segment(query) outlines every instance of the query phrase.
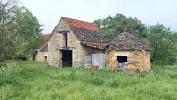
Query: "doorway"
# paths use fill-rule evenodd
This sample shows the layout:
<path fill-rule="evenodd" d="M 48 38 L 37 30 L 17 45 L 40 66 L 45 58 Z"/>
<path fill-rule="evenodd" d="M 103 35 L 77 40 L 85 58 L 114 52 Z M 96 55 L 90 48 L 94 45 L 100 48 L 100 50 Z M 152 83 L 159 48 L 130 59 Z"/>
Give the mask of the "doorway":
<path fill-rule="evenodd" d="M 44 56 L 44 61 L 47 62 L 47 56 Z"/>
<path fill-rule="evenodd" d="M 72 50 L 61 50 L 62 56 L 62 65 L 64 68 L 67 67 L 72 67 Z"/>

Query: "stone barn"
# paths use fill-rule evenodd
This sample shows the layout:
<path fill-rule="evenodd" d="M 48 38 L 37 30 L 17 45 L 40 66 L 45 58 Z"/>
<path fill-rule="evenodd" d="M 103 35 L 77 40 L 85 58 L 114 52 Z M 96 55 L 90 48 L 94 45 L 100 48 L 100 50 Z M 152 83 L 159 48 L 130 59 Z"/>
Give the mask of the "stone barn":
<path fill-rule="evenodd" d="M 131 71 L 136 71 L 140 72 L 149 70 L 150 68 L 150 50 L 146 42 L 141 39 L 133 32 L 129 31 L 126 31 L 120 34 L 109 43 L 109 46 L 107 52 L 107 66 L 114 70 L 121 69 Z"/>
<path fill-rule="evenodd" d="M 41 35 L 40 39 L 42 40 L 42 44 L 39 49 L 37 49 L 34 55 L 34 59 L 35 61 L 46 62 L 48 61 L 48 41 L 50 37 L 50 34 L 43 34 L 45 35 Z"/>
<path fill-rule="evenodd" d="M 96 54 L 101 58 L 103 58 L 101 56 L 105 54 L 107 42 L 108 42 L 104 35 L 96 25 L 92 23 L 79 20 L 65 17 L 62 17 L 59 22 L 58 24 L 53 31 L 50 38 L 48 42 L 48 54 L 49 52 L 48 61 L 49 65 L 53 66 L 62 67 L 83 67 L 85 64 L 85 58 L 90 57 L 92 57 L 89 55 Z M 88 63 L 90 61 L 89 59 Z"/>

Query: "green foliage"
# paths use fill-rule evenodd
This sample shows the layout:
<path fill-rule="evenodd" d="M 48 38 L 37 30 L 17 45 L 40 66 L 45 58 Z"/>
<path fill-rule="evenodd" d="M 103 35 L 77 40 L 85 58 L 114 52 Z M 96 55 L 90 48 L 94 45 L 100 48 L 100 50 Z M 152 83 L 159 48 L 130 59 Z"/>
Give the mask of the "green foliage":
<path fill-rule="evenodd" d="M 24 55 L 26 56 L 31 55 L 38 46 L 39 34 L 41 30 L 40 27 L 40 25 L 36 17 L 32 15 L 32 14 L 29 10 L 24 7 L 20 7 L 17 0 L 1 0 L 0 3 L 0 45 L 0 60 L 2 63 L 2 60 L 7 59 L 13 59 L 17 57 L 18 56 Z"/>
<path fill-rule="evenodd" d="M 20 76 L 19 78 L 20 75 L 19 74 L 21 70 L 17 64 L 15 63 L 0 63 L 0 80 L 1 78 L 0 82 L 0 86 L 3 85 L 7 84 L 11 84 L 16 85 L 20 83 Z"/>
<path fill-rule="evenodd" d="M 91 83 L 93 83 L 95 85 L 101 85 L 105 82 L 104 81 L 103 77 L 100 76 L 99 72 L 95 72 L 97 73 L 93 73 L 91 77 Z"/>
<path fill-rule="evenodd" d="M 110 17 L 112 16 L 107 17 L 107 18 L 95 20 L 94 23 L 96 23 L 103 31 L 108 37 L 112 38 L 123 32 L 125 28 L 130 29 L 136 30 L 139 35 L 139 36 L 143 37 L 147 37 L 146 36 L 144 32 L 145 28 L 146 29 L 145 25 L 141 23 L 141 21 L 136 18 L 128 17 L 125 16 L 121 14 L 116 14 L 116 16 Z"/>
<path fill-rule="evenodd" d="M 116 99 L 125 100 L 165 100 L 175 100 L 177 97 L 176 92 L 177 94 L 177 89 L 173 87 L 177 87 L 176 72 L 177 74 L 177 66 L 164 66 L 162 67 L 158 65 L 152 65 L 152 71 L 149 72 L 139 73 L 113 72 L 105 70 L 100 70 L 93 73 L 88 69 L 78 68 L 79 69 L 69 68 L 60 69 L 56 68 L 49 68 L 46 63 L 42 63 L 36 62 L 29 61 L 25 62 L 21 62 L 17 64 L 22 68 L 20 73 L 23 80 L 21 85 L 10 86 L 12 84 L 7 84 L 0 87 L 0 96 L 4 93 L 3 98 L 15 100 L 21 100 L 25 99 L 40 100 L 38 99 L 47 100 L 52 100 L 50 99 L 59 100 L 59 99 L 66 100 L 118 100 Z"/>
<path fill-rule="evenodd" d="M 110 84 L 112 88 L 118 88 L 119 86 L 119 81 L 115 79 L 113 79 Z"/>
<path fill-rule="evenodd" d="M 155 25 L 148 27 L 141 23 L 141 21 L 135 18 L 127 17 L 121 14 L 116 14 L 116 16 L 110 17 L 112 16 L 107 17 L 107 18 L 95 20 L 95 22 L 103 31 L 108 37 L 112 38 L 119 34 L 119 33 L 123 32 L 124 28 L 132 29 L 132 30 L 136 31 L 138 35 L 142 38 L 146 40 L 150 43 L 151 51 L 151 62 L 161 65 L 165 65 L 174 63 L 174 59 L 177 55 L 177 33 L 175 33 L 171 32 L 169 28 L 167 28 L 160 24 Z"/>
<path fill-rule="evenodd" d="M 13 48 L 13 46 L 12 46 L 14 38 L 10 38 L 12 37 L 17 34 L 14 34 L 14 24 L 13 22 L 14 20 L 12 16 L 14 12 L 15 7 L 17 6 L 16 3 L 17 3 L 16 0 L 1 0 L 0 5 L 0 45 L 1 43 L 0 48 L 0 61 L 2 61 L 6 55 L 7 56 L 8 56 L 13 53 L 11 51 Z M 9 54 L 7 53 L 9 50 Z"/>
<path fill-rule="evenodd" d="M 176 36 L 177 34 L 172 33 L 169 28 L 164 27 L 163 25 L 158 24 L 153 26 L 152 26 L 148 28 L 148 40 L 150 41 L 151 49 L 152 47 L 151 54 L 151 58 L 152 62 L 158 64 L 163 65 L 168 64 L 172 64 L 174 60 L 173 60 L 177 55 L 177 47 Z"/>
<path fill-rule="evenodd" d="M 76 70 L 73 69 L 69 75 L 69 79 L 71 80 L 75 80 L 77 76 L 76 75 Z"/>
<path fill-rule="evenodd" d="M 33 15 L 28 9 L 24 7 L 19 7 L 21 8 L 16 8 L 15 15 L 16 13 L 15 19 L 18 27 L 19 27 L 17 31 L 18 31 L 19 35 L 18 39 L 16 43 L 16 49 L 17 55 L 32 55 L 34 51 L 34 49 L 36 49 L 39 45 L 39 36 L 41 31 L 40 26 L 41 26 L 38 21 L 36 17 L 34 16 Z"/>

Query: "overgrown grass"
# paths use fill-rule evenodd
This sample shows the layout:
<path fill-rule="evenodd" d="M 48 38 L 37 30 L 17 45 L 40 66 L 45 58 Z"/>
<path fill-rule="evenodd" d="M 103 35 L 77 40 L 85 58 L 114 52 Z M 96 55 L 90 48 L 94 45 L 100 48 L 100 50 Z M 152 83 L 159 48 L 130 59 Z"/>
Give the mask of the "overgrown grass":
<path fill-rule="evenodd" d="M 0 99 L 8 99 L 6 98 L 12 94 L 11 92 L 13 92 L 12 89 L 13 91 L 13 87 L 14 87 L 21 84 L 22 78 L 20 76 L 21 68 L 19 68 L 19 66 L 14 62 L 3 62 L 5 63 L 0 63 Z"/>
<path fill-rule="evenodd" d="M 50 68 L 46 65 L 48 64 L 36 62 L 29 61 L 25 62 L 19 62 L 18 65 L 22 69 L 20 73 L 20 77 L 21 77 L 23 81 L 20 81 L 21 85 L 5 84 L 0 86 L 0 94 L 4 94 L 2 99 L 19 100 L 176 100 L 177 96 L 177 66 L 167 66 L 163 67 L 157 66 L 153 66 L 153 70 L 149 72 L 139 73 L 113 72 L 105 70 L 101 70 L 94 73 L 87 69 L 81 68 L 76 69 L 72 68 L 62 69 L 54 68 Z"/>

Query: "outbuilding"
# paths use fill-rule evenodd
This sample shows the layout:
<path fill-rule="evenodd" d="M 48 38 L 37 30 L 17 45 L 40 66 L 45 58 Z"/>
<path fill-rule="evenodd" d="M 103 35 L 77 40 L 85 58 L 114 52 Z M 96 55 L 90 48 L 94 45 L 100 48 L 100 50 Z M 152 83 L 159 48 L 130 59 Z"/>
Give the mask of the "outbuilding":
<path fill-rule="evenodd" d="M 107 66 L 112 69 L 115 70 L 120 69 L 131 71 L 139 71 L 137 72 L 148 71 L 150 68 L 150 50 L 147 42 L 146 42 L 137 36 L 138 35 L 134 33 L 136 32 L 130 31 L 126 31 L 120 34 L 115 38 L 111 41 L 108 47 L 107 54 Z"/>
<path fill-rule="evenodd" d="M 41 62 L 47 62 L 48 60 L 48 41 L 50 37 L 50 34 L 44 34 L 40 36 L 40 40 L 43 40 L 41 41 L 42 43 L 42 44 L 39 48 L 39 50 L 38 48 L 33 56 L 33 60 Z"/>

